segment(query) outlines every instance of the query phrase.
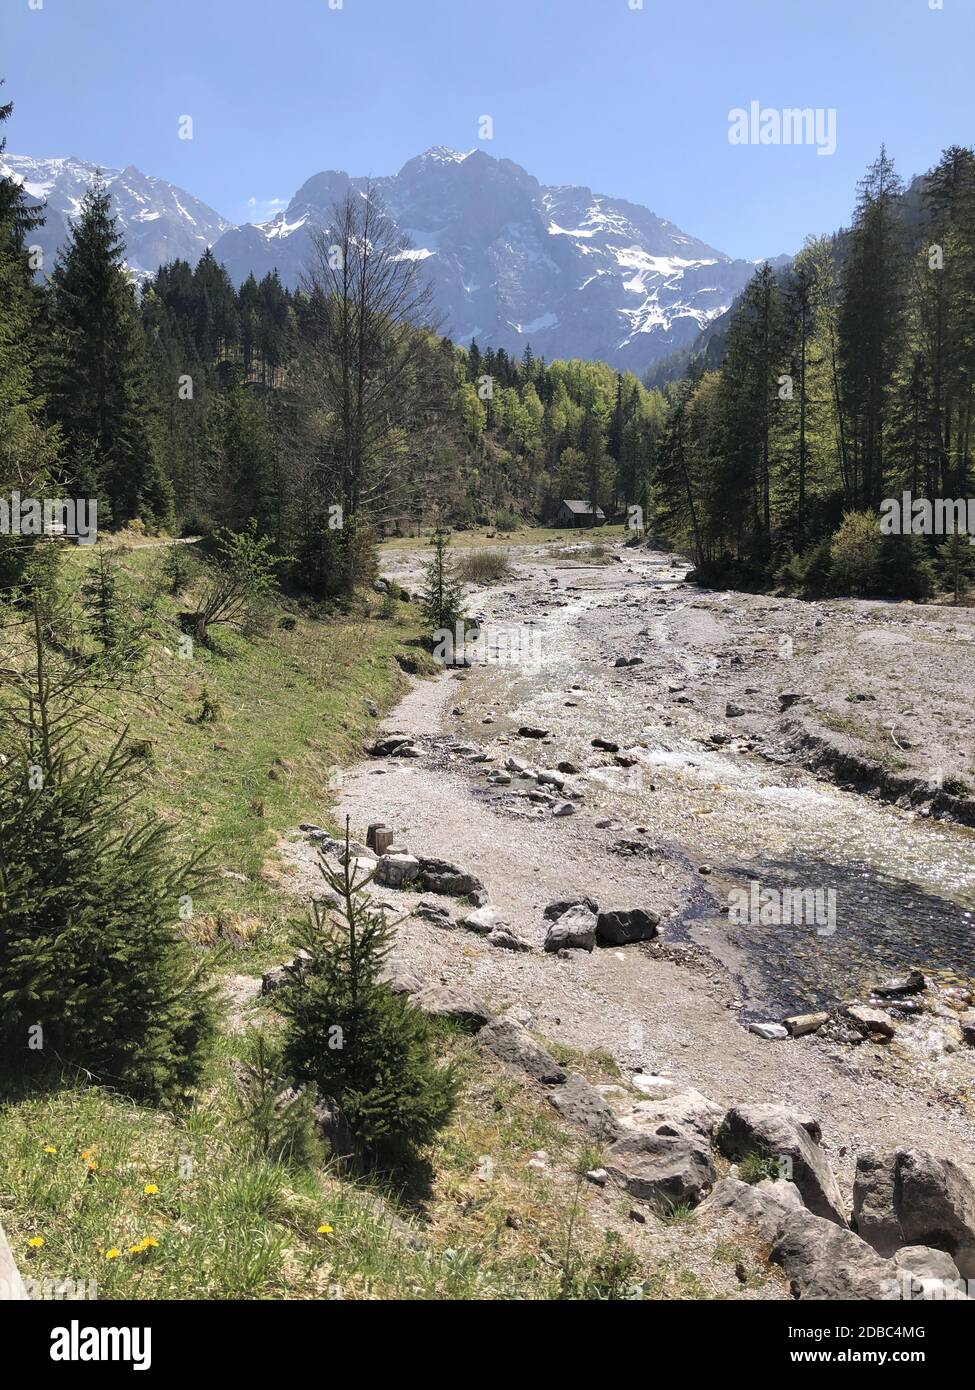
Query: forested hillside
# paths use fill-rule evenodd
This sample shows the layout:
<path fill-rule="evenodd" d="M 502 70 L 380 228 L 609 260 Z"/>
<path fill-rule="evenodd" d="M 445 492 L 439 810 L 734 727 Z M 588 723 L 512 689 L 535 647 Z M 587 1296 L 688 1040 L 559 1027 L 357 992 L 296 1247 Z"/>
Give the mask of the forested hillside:
<path fill-rule="evenodd" d="M 927 596 L 938 576 L 970 569 L 961 539 L 880 534 L 880 503 L 908 488 L 915 497 L 966 497 L 970 485 L 972 383 L 975 366 L 975 157 L 971 149 L 952 147 L 927 178 L 906 195 L 890 158 L 884 150 L 861 182 L 852 228 L 840 237 L 811 239 L 784 273 L 762 266 L 733 311 L 720 366 L 708 350 L 669 393 L 668 425 L 657 468 L 657 524 L 694 550 L 703 577 L 761 587 L 777 582 L 804 590 Z"/>

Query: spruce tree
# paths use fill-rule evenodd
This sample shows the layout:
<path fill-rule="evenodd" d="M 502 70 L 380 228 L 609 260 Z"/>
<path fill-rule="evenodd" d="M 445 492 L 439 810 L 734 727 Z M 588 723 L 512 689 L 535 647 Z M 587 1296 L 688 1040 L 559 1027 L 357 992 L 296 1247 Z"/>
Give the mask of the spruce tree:
<path fill-rule="evenodd" d="M 32 666 L 18 675 L 7 672 L 8 689 L 0 705 L 0 728 L 6 754 L 0 772 L 0 1069 L 12 1083 L 64 1075 L 126 1091 L 140 1099 L 172 1103 L 198 1080 L 213 1029 L 213 994 L 178 927 L 202 881 L 198 863 L 175 858 L 167 826 L 132 811 L 142 759 L 123 731 L 105 756 L 79 752 L 78 735 L 91 716 L 81 669 L 59 674 L 48 669 L 39 611 L 35 608 Z"/>
<path fill-rule="evenodd" d="M 165 523 L 171 514 L 171 491 L 156 456 L 144 342 L 135 296 L 123 263 L 124 247 L 111 212 L 109 192 L 97 182 L 84 198 L 80 216 L 52 272 L 52 348 L 49 371 L 49 406 L 66 435 L 77 484 L 97 487 L 100 502 L 108 504 L 112 521 L 118 526 L 139 517 L 151 525 Z M 86 460 L 94 461 L 95 478 L 85 478 Z"/>
<path fill-rule="evenodd" d="M 300 1081 L 313 1081 L 323 1096 L 338 1103 L 365 1160 L 399 1163 L 429 1142 L 450 1117 L 457 1096 L 454 1069 L 438 1065 L 431 1021 L 411 1002 L 390 990 L 380 977 L 395 936 L 384 912 L 372 905 L 367 890 L 372 876 L 362 874 L 350 849 L 347 826 L 344 865 L 338 872 L 330 867 L 322 854 L 320 865 L 325 884 L 340 904 L 334 909 L 314 900 L 310 919 L 297 943 L 308 953 L 300 977 L 280 997 L 288 1021 L 283 1058 L 286 1071 Z"/>
<path fill-rule="evenodd" d="M 463 624 L 466 615 L 462 592 L 463 585 L 448 550 L 450 539 L 449 533 L 439 527 L 432 538 L 434 552 L 427 567 L 421 594 L 421 608 L 426 622 L 428 639 L 432 647 L 443 641 L 443 634 L 449 634 L 452 642 L 458 623 Z"/>

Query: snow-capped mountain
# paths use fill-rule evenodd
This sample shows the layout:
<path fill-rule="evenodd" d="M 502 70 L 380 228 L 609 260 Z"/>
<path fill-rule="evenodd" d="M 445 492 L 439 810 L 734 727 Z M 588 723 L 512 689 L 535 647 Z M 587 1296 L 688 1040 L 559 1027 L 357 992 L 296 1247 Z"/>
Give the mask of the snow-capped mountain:
<path fill-rule="evenodd" d="M 600 359 L 641 372 L 655 360 L 692 341 L 702 328 L 727 309 L 754 271 L 754 263 L 729 258 L 641 206 L 593 193 L 587 187 L 545 187 L 511 160 L 494 158 L 479 150 L 466 154 L 438 147 L 408 162 L 397 175 L 372 181 L 387 208 L 416 250 L 416 256 L 431 281 L 443 331 L 459 343 L 498 347 L 519 355 L 529 341 L 536 355 Z M 223 235 L 214 252 L 237 281 L 252 270 L 259 276 L 276 266 L 285 284 L 294 285 L 309 254 L 311 233 L 328 228 L 331 209 L 350 187 L 364 189 L 367 181 L 334 171 L 315 175 L 297 193 L 287 208 L 267 223 L 236 228 Z"/>
<path fill-rule="evenodd" d="M 407 162 L 397 175 L 374 179 L 371 184 L 414 249 L 412 254 L 431 281 L 441 330 L 460 343 L 499 347 L 519 356 L 528 342 L 537 356 L 600 359 L 638 372 L 693 341 L 701 329 L 725 311 L 753 273 L 755 263 L 729 258 L 639 205 L 594 193 L 587 187 L 545 187 L 519 165 L 478 150 L 464 154 L 438 146 Z M 178 256 L 195 263 L 208 243 L 237 284 L 252 272 L 259 278 L 276 268 L 286 286 L 296 287 L 316 231 L 327 231 L 333 207 L 350 188 L 365 190 L 368 181 L 336 171 L 317 173 L 300 188 L 286 209 L 268 222 L 235 226 L 183 191 L 130 167 L 123 171 L 104 170 L 134 270 L 143 274 Z M 4 162 L 35 198 L 47 200 L 48 224 L 36 241 L 51 251 L 61 242 L 97 167 L 78 159 L 44 160 L 10 155 Z"/>
<path fill-rule="evenodd" d="M 53 267 L 56 251 L 67 238 L 69 223 L 77 217 L 83 198 L 99 172 L 111 194 L 113 210 L 126 245 L 126 262 L 140 280 L 155 272 L 161 264 L 181 258 L 195 264 L 208 246 L 234 225 L 188 193 L 161 179 L 147 176 L 131 165 L 123 170 L 106 169 L 76 157 L 45 159 L 6 154 L 0 157 L 0 172 L 18 180 L 32 200 L 46 205 L 46 223 L 32 234 L 31 241 L 43 249 L 45 270 Z"/>

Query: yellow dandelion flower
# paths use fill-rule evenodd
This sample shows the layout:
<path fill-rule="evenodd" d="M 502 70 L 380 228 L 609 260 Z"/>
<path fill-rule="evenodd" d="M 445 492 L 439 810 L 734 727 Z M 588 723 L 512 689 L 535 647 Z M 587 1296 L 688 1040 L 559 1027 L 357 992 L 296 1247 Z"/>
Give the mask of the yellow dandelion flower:
<path fill-rule="evenodd" d="M 137 1254 L 143 1252 L 144 1246 L 140 1243 L 134 1245 L 129 1247 L 128 1253 L 133 1254 Z"/>
<path fill-rule="evenodd" d="M 28 1239 L 27 1242 L 28 1247 L 35 1249 L 42 1248 L 45 1242 L 43 1237 L 39 1236 L 35 1236 Z"/>
<path fill-rule="evenodd" d="M 57 1148 L 51 1145 L 47 1145 L 43 1147 L 43 1152 L 50 1154 L 57 1154 Z"/>
<path fill-rule="evenodd" d="M 318 1226 L 317 1231 L 318 1234 L 327 1235 L 333 1233 L 333 1228 L 330 1224 L 324 1223 Z"/>
<path fill-rule="evenodd" d="M 87 1164 L 87 1172 L 93 1173 L 97 1171 L 99 1166 L 96 1161 L 89 1161 Z"/>
<path fill-rule="evenodd" d="M 150 1236 L 145 1238 L 142 1243 L 145 1248 L 157 1248 L 160 1242 L 155 1238 Z"/>
<path fill-rule="evenodd" d="M 94 1151 L 91 1149 L 87 1149 L 82 1151 L 80 1156 L 82 1160 L 89 1160 L 93 1158 Z"/>
<path fill-rule="evenodd" d="M 105 1251 L 104 1256 L 106 1260 L 111 1260 L 121 1256 L 121 1251 L 117 1248 L 113 1247 Z"/>
<path fill-rule="evenodd" d="M 151 1196 L 158 1194 L 158 1186 L 152 1183 L 144 1185 L 144 1195 Z"/>

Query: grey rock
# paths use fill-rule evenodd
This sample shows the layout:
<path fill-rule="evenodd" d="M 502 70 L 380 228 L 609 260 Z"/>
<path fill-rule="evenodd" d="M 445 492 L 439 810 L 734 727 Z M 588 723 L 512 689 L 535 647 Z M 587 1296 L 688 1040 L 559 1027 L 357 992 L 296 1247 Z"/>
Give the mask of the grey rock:
<path fill-rule="evenodd" d="M 781 1105 L 767 1104 L 744 1104 L 728 1110 L 717 1133 L 717 1145 L 728 1158 L 739 1159 L 754 1153 L 784 1161 L 808 1209 L 815 1214 L 845 1227 L 847 1223 L 840 1191 L 828 1161 L 820 1146 L 821 1132 L 818 1121 Z"/>
<path fill-rule="evenodd" d="M 578 1074 L 570 1074 L 565 1083 L 549 1094 L 549 1102 L 562 1118 L 585 1129 L 596 1137 L 606 1140 L 617 1138 L 619 1131 L 617 1123 L 609 1106 L 597 1090 Z"/>
<path fill-rule="evenodd" d="M 789 1030 L 783 1025 L 772 1022 L 751 1022 L 748 1026 L 748 1031 L 766 1040 L 783 1040 L 789 1036 Z"/>
<path fill-rule="evenodd" d="M 418 877 L 420 870 L 420 861 L 414 856 L 407 854 L 386 854 L 379 859 L 374 879 L 378 884 L 396 888 L 403 888 L 410 884 Z"/>
<path fill-rule="evenodd" d="M 450 1019 L 463 1024 L 482 1029 L 494 1017 L 484 1004 L 471 994 L 465 991 L 444 986 L 430 986 L 413 996 L 414 1003 L 425 1013 L 431 1016 Z"/>
<path fill-rule="evenodd" d="M 378 757 L 392 756 L 399 748 L 410 745 L 410 736 L 403 734 L 386 735 L 372 744 L 368 751 L 371 756 Z"/>
<path fill-rule="evenodd" d="M 477 892 L 486 892 L 484 885 L 475 875 L 469 873 L 453 863 L 435 858 L 421 857 L 418 881 L 422 890 L 447 896 L 465 897 Z"/>
<path fill-rule="evenodd" d="M 564 949 L 572 949 L 592 951 L 595 943 L 597 918 L 586 906 L 578 905 L 568 909 L 550 923 L 546 936 L 544 946 L 545 952 L 553 952 Z"/>
<path fill-rule="evenodd" d="M 532 1037 L 524 1027 L 510 1019 L 502 1017 L 493 1020 L 480 1030 L 477 1040 L 478 1047 L 492 1054 L 511 1068 L 524 1072 L 543 1084 L 560 1085 L 566 1080 L 567 1072 Z"/>
<path fill-rule="evenodd" d="M 662 1126 L 689 1137 L 695 1136 L 710 1145 L 725 1112 L 695 1089 L 686 1089 L 639 1102 L 620 1118 L 621 1129 L 632 1132 L 657 1132 Z"/>
<path fill-rule="evenodd" d="M 944 1251 L 923 1245 L 911 1245 L 897 1250 L 892 1257 L 894 1262 L 899 1268 L 910 1272 L 919 1279 L 958 1280 L 961 1276 L 957 1266 L 952 1258 Z"/>
<path fill-rule="evenodd" d="M 508 927 L 499 927 L 491 930 L 485 939 L 489 946 L 519 952 L 531 951 L 532 947 L 530 943 L 517 936 Z"/>
<path fill-rule="evenodd" d="M 912 969 L 904 974 L 891 978 L 879 985 L 873 987 L 872 993 L 886 997 L 892 997 L 915 994 L 924 991 L 926 987 L 926 978 L 920 970 Z"/>
<path fill-rule="evenodd" d="M 858 1156 L 854 1188 L 853 1222 L 860 1235 L 882 1255 L 891 1255 L 905 1245 L 930 1245 L 950 1254 L 964 1279 L 975 1279 L 975 1183 L 972 1172 L 951 1160 L 920 1150 L 898 1149 L 887 1153 L 869 1151 Z"/>
<path fill-rule="evenodd" d="M 261 982 L 261 995 L 267 995 L 287 984 L 292 982 L 294 978 L 287 966 L 282 965 L 273 968 L 264 973 Z"/>
<path fill-rule="evenodd" d="M 718 1182 L 701 1208 L 702 1214 L 714 1210 L 729 1210 L 735 1212 L 750 1224 L 756 1227 L 766 1242 L 776 1241 L 781 1235 L 788 1218 L 794 1211 L 803 1209 L 801 1196 L 795 1184 L 786 1181 L 766 1179 L 752 1186 L 730 1176 Z"/>
<path fill-rule="evenodd" d="M 460 919 L 460 926 L 477 933 L 485 936 L 497 929 L 507 929 L 510 925 L 505 917 L 498 909 L 488 906 L 478 908 Z"/>
<path fill-rule="evenodd" d="M 697 1139 L 678 1134 L 651 1131 L 625 1134 L 610 1146 L 605 1166 L 610 1176 L 620 1183 L 630 1195 L 643 1199 L 664 1212 L 681 1203 L 695 1205 L 704 1197 L 714 1181 L 714 1169 L 710 1146 Z"/>
<path fill-rule="evenodd" d="M 597 920 L 597 934 L 600 939 L 611 944 L 622 945 L 652 939 L 657 936 L 660 919 L 657 914 L 641 908 L 601 911 Z"/>
<path fill-rule="evenodd" d="M 408 995 L 416 995 L 424 989 L 424 983 L 420 976 L 404 962 L 392 956 L 384 962 L 379 977 L 380 981 L 386 985 L 392 993 Z"/>
<path fill-rule="evenodd" d="M 781 1267 L 788 1278 L 795 1297 L 810 1300 L 853 1300 L 886 1301 L 896 1296 L 898 1269 L 891 1261 L 881 1258 L 869 1245 L 853 1232 L 806 1210 L 791 1213 L 771 1249 L 770 1259 Z"/>
<path fill-rule="evenodd" d="M 554 920 L 561 916 L 572 908 L 580 906 L 584 907 L 594 914 L 598 912 L 598 904 L 590 897 L 583 895 L 579 895 L 556 900 L 550 903 L 544 908 L 543 917 L 547 920 Z"/>
<path fill-rule="evenodd" d="M 843 1010 L 844 1017 L 857 1029 L 866 1036 L 877 1034 L 887 1038 L 892 1038 L 896 1031 L 896 1023 L 882 1010 L 863 1005 L 848 1005 Z"/>

